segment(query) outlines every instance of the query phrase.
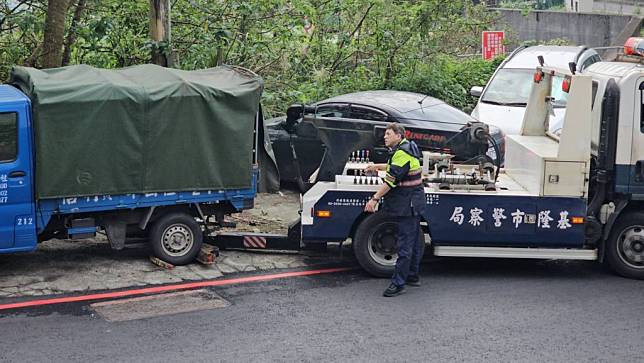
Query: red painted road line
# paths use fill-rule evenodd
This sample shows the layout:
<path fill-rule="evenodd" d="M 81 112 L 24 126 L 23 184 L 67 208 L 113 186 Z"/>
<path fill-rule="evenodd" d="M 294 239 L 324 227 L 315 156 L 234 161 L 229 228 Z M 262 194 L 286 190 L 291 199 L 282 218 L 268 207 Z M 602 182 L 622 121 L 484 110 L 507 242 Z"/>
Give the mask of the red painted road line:
<path fill-rule="evenodd" d="M 194 289 L 203 287 L 220 286 L 272 280 L 285 278 L 306 276 L 348 271 L 353 268 L 330 268 L 328 269 L 308 270 L 302 271 L 244 277 L 231 279 L 203 281 L 162 286 L 138 289 L 86 295 L 44 299 L 5 304 L 0 304 L 0 311 L 19 308 L 41 306 L 66 303 L 115 298 L 158 293 L 173 291 Z"/>

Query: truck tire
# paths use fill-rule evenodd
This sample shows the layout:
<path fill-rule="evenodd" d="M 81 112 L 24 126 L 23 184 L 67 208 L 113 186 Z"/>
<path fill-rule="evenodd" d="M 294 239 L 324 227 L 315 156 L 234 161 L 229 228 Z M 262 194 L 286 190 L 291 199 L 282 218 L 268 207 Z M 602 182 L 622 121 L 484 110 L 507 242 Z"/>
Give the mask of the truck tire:
<path fill-rule="evenodd" d="M 203 234 L 201 228 L 192 216 L 184 213 L 171 213 L 161 217 L 153 224 L 150 236 L 150 243 L 155 256 L 164 261 L 174 265 L 184 265 L 190 263 L 195 259 L 201 248 L 203 241 Z"/>
<path fill-rule="evenodd" d="M 637 279 L 644 279 L 644 213 L 637 212 L 622 215 L 612 229 L 610 235 L 605 245 L 606 259 L 611 269 L 618 274 L 625 277 Z"/>
<path fill-rule="evenodd" d="M 379 212 L 368 216 L 359 225 L 352 241 L 353 248 L 355 256 L 362 268 L 372 275 L 378 277 L 391 277 L 394 271 L 397 258 L 397 223 L 383 213 Z M 422 230 L 419 230 L 419 239 L 425 239 Z M 425 243 L 423 243 L 421 249 L 421 256 L 425 250 Z"/>

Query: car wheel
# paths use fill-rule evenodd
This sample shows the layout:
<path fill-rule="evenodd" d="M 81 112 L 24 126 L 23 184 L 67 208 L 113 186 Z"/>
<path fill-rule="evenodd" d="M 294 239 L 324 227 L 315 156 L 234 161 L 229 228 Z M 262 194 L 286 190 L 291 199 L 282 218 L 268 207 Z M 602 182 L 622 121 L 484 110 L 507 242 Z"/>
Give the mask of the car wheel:
<path fill-rule="evenodd" d="M 184 265 L 192 262 L 196 257 L 203 243 L 203 234 L 201 228 L 192 216 L 184 213 L 171 213 L 163 216 L 154 223 L 150 235 L 150 242 L 155 256 L 164 261 L 174 265 Z"/>

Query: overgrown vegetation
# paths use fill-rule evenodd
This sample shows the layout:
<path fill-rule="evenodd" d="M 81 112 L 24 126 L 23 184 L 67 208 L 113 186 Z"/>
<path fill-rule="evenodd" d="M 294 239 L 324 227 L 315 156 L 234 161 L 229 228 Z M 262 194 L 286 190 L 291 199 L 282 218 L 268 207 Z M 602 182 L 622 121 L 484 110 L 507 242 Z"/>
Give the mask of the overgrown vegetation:
<path fill-rule="evenodd" d="M 565 10 L 564 0 L 503 0 L 499 2 L 499 7 L 504 8 L 518 9 L 533 10 L 542 10 L 561 11 Z"/>
<path fill-rule="evenodd" d="M 162 47 L 164 52 L 172 50 L 174 67 L 186 69 L 196 69 L 223 64 L 237 64 L 259 73 L 266 81 L 264 105 L 269 116 L 283 113 L 287 105 L 296 102 L 312 102 L 332 95 L 359 90 L 388 88 L 426 93 L 444 100 L 460 108 L 469 109 L 473 102 L 467 91 L 471 85 L 484 85 L 498 63 L 483 61 L 477 57 L 465 58 L 456 55 L 479 53 L 481 32 L 491 27 L 494 14 L 468 0 L 428 0 L 418 1 L 357 0 L 176 0 L 171 3 L 171 41 L 167 44 L 150 43 L 148 14 L 151 0 L 55 0 L 65 4 L 65 28 L 63 64 L 86 64 L 110 68 L 149 62 L 151 47 Z M 12 64 L 43 66 L 43 40 L 48 9 L 46 0 L 0 0 L 0 76 L 5 80 Z"/>

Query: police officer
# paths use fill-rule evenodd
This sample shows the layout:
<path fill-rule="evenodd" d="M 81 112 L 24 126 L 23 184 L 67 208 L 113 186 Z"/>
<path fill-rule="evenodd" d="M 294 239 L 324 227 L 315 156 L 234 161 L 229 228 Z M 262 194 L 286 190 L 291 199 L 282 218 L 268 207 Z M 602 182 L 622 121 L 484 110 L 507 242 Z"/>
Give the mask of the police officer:
<path fill-rule="evenodd" d="M 390 286 L 382 294 L 387 297 L 397 296 L 405 292 L 405 285 L 420 286 L 419 267 L 423 240 L 419 238 L 419 232 L 421 215 L 425 206 L 424 190 L 422 184 L 420 160 L 420 152 L 416 144 L 404 138 L 405 130 L 403 126 L 392 122 L 387 126 L 384 137 L 385 145 L 392 150 L 386 164 L 372 164 L 366 168 L 367 173 L 379 170 L 386 170 L 386 175 L 382 185 L 365 206 L 365 211 L 374 213 L 380 199 L 384 197 L 383 211 L 397 221 L 398 227 L 398 257 Z"/>

